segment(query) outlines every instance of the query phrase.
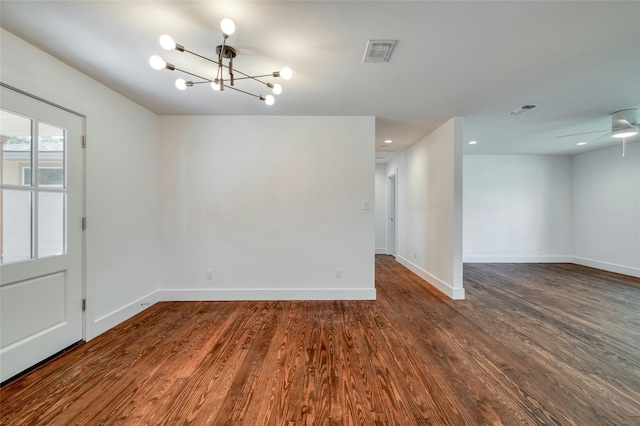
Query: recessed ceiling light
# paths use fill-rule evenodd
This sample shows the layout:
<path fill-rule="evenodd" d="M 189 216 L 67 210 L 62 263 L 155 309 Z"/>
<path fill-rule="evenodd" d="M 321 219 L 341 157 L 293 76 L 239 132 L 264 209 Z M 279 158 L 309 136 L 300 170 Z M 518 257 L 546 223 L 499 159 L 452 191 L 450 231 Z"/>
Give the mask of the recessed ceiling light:
<path fill-rule="evenodd" d="M 391 144 L 392 142 L 392 140 L 388 139 L 389 140 L 385 140 L 384 143 L 387 144 Z"/>
<path fill-rule="evenodd" d="M 469 145 L 473 145 L 477 144 L 477 141 L 473 140 L 468 142 Z"/>
<path fill-rule="evenodd" d="M 578 142 L 576 145 L 580 146 L 585 145 L 588 143 L 586 142 Z"/>

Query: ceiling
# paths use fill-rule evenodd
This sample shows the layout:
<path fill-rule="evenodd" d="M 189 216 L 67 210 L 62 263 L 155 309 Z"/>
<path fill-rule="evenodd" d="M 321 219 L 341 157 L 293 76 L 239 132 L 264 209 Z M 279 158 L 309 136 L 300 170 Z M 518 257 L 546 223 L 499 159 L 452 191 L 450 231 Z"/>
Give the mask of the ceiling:
<path fill-rule="evenodd" d="M 0 7 L 2 27 L 158 114 L 183 115 L 315 115 L 376 117 L 376 150 L 379 155 L 404 149 L 453 116 L 464 117 L 465 154 L 569 154 L 606 146 L 614 140 L 605 135 L 611 128 L 610 113 L 623 109 L 640 108 L 640 1 L 516 1 L 504 2 L 466 1 L 85 1 L 2 1 Z M 234 68 L 250 74 L 267 74 L 289 65 L 294 71 L 293 79 L 281 82 L 284 89 L 272 107 L 253 98 L 230 90 L 215 93 L 205 84 L 178 91 L 173 80 L 183 76 L 178 71 L 154 70 L 147 64 L 150 56 L 156 54 L 178 67 L 213 75 L 205 61 L 194 62 L 186 53 L 162 50 L 157 37 L 168 34 L 191 51 L 211 57 L 223 38 L 218 24 L 224 16 L 235 20 L 236 31 L 227 42 L 238 50 Z M 368 39 L 398 39 L 389 63 L 362 63 Z M 517 116 L 506 114 L 525 103 L 538 106 Z M 263 86 L 247 80 L 236 85 L 258 93 Z M 601 135 L 606 136 L 584 147 L 575 144 Z M 603 131 L 570 137 L 557 136 L 593 131 Z M 469 140 L 478 140 L 477 145 L 466 145 Z"/>

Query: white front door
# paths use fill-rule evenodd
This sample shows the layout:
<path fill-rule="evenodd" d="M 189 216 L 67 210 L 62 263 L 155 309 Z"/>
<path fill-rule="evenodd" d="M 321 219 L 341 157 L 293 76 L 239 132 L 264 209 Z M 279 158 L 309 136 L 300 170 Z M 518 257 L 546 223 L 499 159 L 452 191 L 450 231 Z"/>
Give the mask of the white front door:
<path fill-rule="evenodd" d="M 0 135 L 2 146 L 0 153 L 0 245 L 2 249 L 0 260 L 0 381 L 4 381 L 71 345 L 83 339 L 83 263 L 82 242 L 83 188 L 82 117 L 7 88 L 0 87 Z"/>

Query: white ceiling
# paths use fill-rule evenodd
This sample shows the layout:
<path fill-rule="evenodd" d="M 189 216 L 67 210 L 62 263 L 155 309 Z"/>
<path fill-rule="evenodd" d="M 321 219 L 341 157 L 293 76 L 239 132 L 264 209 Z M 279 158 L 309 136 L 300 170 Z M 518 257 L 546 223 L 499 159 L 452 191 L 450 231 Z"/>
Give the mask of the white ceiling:
<path fill-rule="evenodd" d="M 530 1 L 491 2 L 479 1 L 231 1 L 0 1 L 1 26 L 158 114 L 271 115 L 339 115 L 376 117 L 376 151 L 403 150 L 452 116 L 464 116 L 464 139 L 479 141 L 475 146 L 465 145 L 465 153 L 500 154 L 564 154 L 606 146 L 610 139 L 605 137 L 586 147 L 576 147 L 577 141 L 595 139 L 599 133 L 563 138 L 559 135 L 611 129 L 609 114 L 621 109 L 640 108 L 640 1 Z M 156 53 L 175 66 L 213 76 L 205 61 L 194 62 L 186 53 L 164 51 L 158 44 L 158 36 L 167 33 L 187 49 L 211 57 L 222 38 L 219 23 L 224 16 L 235 20 L 236 31 L 227 42 L 238 50 L 234 68 L 250 74 L 266 74 L 288 65 L 295 72 L 292 80 L 282 82 L 284 90 L 271 108 L 251 97 L 229 90 L 217 94 L 204 84 L 180 92 L 172 85 L 176 77 L 191 78 L 169 70 L 155 71 L 148 64 L 148 58 Z M 398 39 L 389 63 L 362 63 L 368 39 Z M 520 115 L 505 115 L 522 104 L 537 104 L 536 108 Z M 254 92 L 264 92 L 258 83 L 242 81 L 236 85 Z M 384 139 L 392 139 L 395 143 L 386 146 Z"/>

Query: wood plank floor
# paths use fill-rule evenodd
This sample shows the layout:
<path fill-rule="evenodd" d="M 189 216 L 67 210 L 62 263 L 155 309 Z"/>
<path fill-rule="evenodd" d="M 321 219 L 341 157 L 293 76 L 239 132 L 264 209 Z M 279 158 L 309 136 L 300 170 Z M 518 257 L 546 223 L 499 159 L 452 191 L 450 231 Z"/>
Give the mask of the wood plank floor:
<path fill-rule="evenodd" d="M 467 301 L 450 301 L 388 256 L 376 256 L 377 301 L 161 302 L 108 332 L 3 387 L 0 391 L 1 425 L 456 425 L 640 425 L 640 280 L 569 264 L 466 264 L 464 270 Z"/>

